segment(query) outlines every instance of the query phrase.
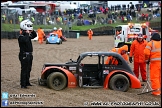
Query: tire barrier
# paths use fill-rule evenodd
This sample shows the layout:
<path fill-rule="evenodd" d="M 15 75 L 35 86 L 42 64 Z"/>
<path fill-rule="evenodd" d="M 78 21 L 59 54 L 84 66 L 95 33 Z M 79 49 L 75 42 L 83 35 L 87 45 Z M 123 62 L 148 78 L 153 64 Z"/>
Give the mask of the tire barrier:
<path fill-rule="evenodd" d="M 115 30 L 113 28 L 112 30 L 108 30 L 100 31 L 93 31 L 93 36 L 97 36 L 106 35 L 114 35 L 115 34 Z M 87 36 L 87 31 L 69 31 L 69 34 L 71 32 L 80 33 L 81 36 Z"/>
<path fill-rule="evenodd" d="M 1 39 L 17 39 L 19 35 L 19 32 L 17 31 L 10 32 L 2 31 L 1 32 Z"/>
<path fill-rule="evenodd" d="M 1 39 L 17 39 L 19 35 L 19 31 L 15 31 L 11 32 L 1 31 Z M 79 33 L 80 36 L 88 36 L 87 33 L 87 31 L 70 31 L 68 32 L 63 32 L 64 36 L 68 38 L 78 38 L 77 34 Z M 113 29 L 111 30 L 97 31 L 92 31 L 94 32 L 93 36 L 105 36 L 108 35 L 106 36 L 113 35 L 115 34 L 115 30 Z M 158 30 L 160 33 L 161 31 L 161 27 L 154 27 L 151 29 Z M 52 31 L 45 31 L 45 33 L 46 35 L 50 33 Z"/>
<path fill-rule="evenodd" d="M 1 39 L 7 39 L 8 37 L 8 33 L 10 32 L 1 31 Z"/>
<path fill-rule="evenodd" d="M 10 32 L 2 31 L 1 32 L 1 39 L 18 39 L 19 33 L 19 31 Z M 67 32 L 63 32 L 64 36 L 68 38 L 77 38 L 77 33 L 80 33 L 78 32 L 74 32 L 72 31 L 68 33 Z M 47 35 L 52 32 L 50 31 L 45 31 L 45 34 Z"/>

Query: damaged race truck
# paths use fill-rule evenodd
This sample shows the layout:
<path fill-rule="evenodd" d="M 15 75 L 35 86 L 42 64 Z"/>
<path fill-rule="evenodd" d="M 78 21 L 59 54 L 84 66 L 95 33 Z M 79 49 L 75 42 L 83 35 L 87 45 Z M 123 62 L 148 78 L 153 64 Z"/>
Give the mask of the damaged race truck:
<path fill-rule="evenodd" d="M 109 89 L 126 92 L 127 91 L 131 88 L 137 89 L 141 88 L 141 84 L 139 79 L 135 76 L 132 70 L 125 60 L 124 60 L 122 56 L 117 53 L 113 52 L 85 52 L 80 54 L 76 61 L 70 59 L 70 61 L 66 63 L 45 63 L 42 68 L 41 75 L 38 79 L 39 86 L 40 85 L 46 85 L 50 88 L 56 90 L 62 90 L 66 88 L 67 87 L 69 88 L 82 87 L 97 88 L 101 87 L 106 89 L 110 88 Z M 107 57 L 113 57 L 113 59 L 117 60 L 118 64 L 114 64 L 110 61 L 109 60 L 109 64 L 104 64 L 107 59 Z"/>

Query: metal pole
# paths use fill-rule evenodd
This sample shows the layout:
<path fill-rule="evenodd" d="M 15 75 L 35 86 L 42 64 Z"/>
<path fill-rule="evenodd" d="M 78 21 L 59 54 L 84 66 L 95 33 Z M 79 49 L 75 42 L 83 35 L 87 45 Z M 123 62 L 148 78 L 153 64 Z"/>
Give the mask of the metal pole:
<path fill-rule="evenodd" d="M 150 82 L 149 79 L 149 64 L 147 64 L 147 80 L 146 85 L 142 91 L 142 92 L 137 95 L 139 95 L 149 93 L 157 90 L 158 89 L 154 90 L 152 89 L 149 82 Z M 146 92 L 143 91 L 147 90 L 146 91 Z M 150 92 L 149 90 L 150 88 Z"/>
<path fill-rule="evenodd" d="M 15 33 L 16 26 L 15 24 L 16 20 L 15 22 L 16 18 L 15 19 L 16 15 L 16 12 L 14 15 L 13 22 L 14 26 L 14 30 L 13 30 Z"/>
<path fill-rule="evenodd" d="M 1 29 L 2 27 L 2 16 L 3 14 L 1 12 Z M 2 28 L 1 30 L 1 40 L 2 38 Z M 4 21 L 5 21 L 5 20 L 4 19 Z"/>

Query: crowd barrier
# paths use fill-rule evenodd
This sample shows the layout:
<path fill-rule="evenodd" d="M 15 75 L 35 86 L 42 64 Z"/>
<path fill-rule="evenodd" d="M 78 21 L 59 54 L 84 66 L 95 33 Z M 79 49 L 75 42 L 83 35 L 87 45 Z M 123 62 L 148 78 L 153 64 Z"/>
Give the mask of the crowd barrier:
<path fill-rule="evenodd" d="M 87 33 L 87 31 L 70 31 L 68 32 L 63 32 L 64 36 L 66 36 L 68 38 L 78 38 L 78 34 L 80 36 L 88 36 Z M 17 39 L 19 35 L 19 31 L 15 31 L 11 32 L 1 31 L 1 39 Z M 115 30 L 113 29 L 111 30 L 98 31 L 94 31 L 93 36 L 107 36 L 114 35 L 115 34 Z M 153 28 L 151 29 L 158 30 L 160 33 L 161 31 L 161 27 L 157 27 L 159 28 Z M 52 31 L 45 31 L 45 34 L 47 35 Z"/>

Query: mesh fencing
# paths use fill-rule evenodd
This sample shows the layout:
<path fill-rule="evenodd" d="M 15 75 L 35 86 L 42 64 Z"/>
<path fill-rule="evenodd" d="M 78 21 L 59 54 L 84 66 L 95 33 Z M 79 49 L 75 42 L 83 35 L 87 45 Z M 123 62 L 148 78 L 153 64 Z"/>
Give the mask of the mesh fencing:
<path fill-rule="evenodd" d="M 1 23 L 4 24 L 11 24 L 16 25 L 20 24 L 21 21 L 27 19 L 31 20 L 32 21 L 34 25 L 46 25 L 44 26 L 49 25 L 65 26 L 67 22 L 68 21 L 63 20 L 66 18 L 66 19 L 70 18 L 68 16 L 64 17 L 66 16 L 61 16 L 53 15 L 53 16 L 46 14 L 45 15 L 39 14 L 33 14 L 35 15 L 29 14 L 20 15 L 16 14 L 6 14 L 8 15 L 1 13 Z M 12 28 L 15 29 L 17 28 Z"/>
<path fill-rule="evenodd" d="M 55 15 L 43 14 L 45 15 L 41 14 L 28 14 L 18 15 L 17 13 L 13 14 L 3 14 L 1 11 L 1 35 L 6 35 L 4 37 L 8 36 L 8 28 L 9 29 L 10 29 L 9 31 L 12 32 L 17 35 L 19 34 L 19 29 L 20 31 L 19 26 L 20 22 L 26 19 L 28 19 L 33 22 L 33 25 L 38 27 L 35 28 L 42 27 L 42 25 L 45 32 L 46 34 L 46 31 L 52 31 L 54 27 L 60 28 L 59 27 L 63 28 L 63 32 L 65 33 L 69 33 L 69 28 L 73 26 L 74 25 L 76 25 L 77 19 L 77 18 L 72 19 L 71 16 L 66 15 L 65 17 L 65 15 L 61 16 Z M 2 24 L 4 25 L 2 28 Z M 1 36 L 2 39 L 3 36 Z M 52 25 L 50 26 L 47 25 Z M 69 22 L 71 23 L 68 23 Z"/>

